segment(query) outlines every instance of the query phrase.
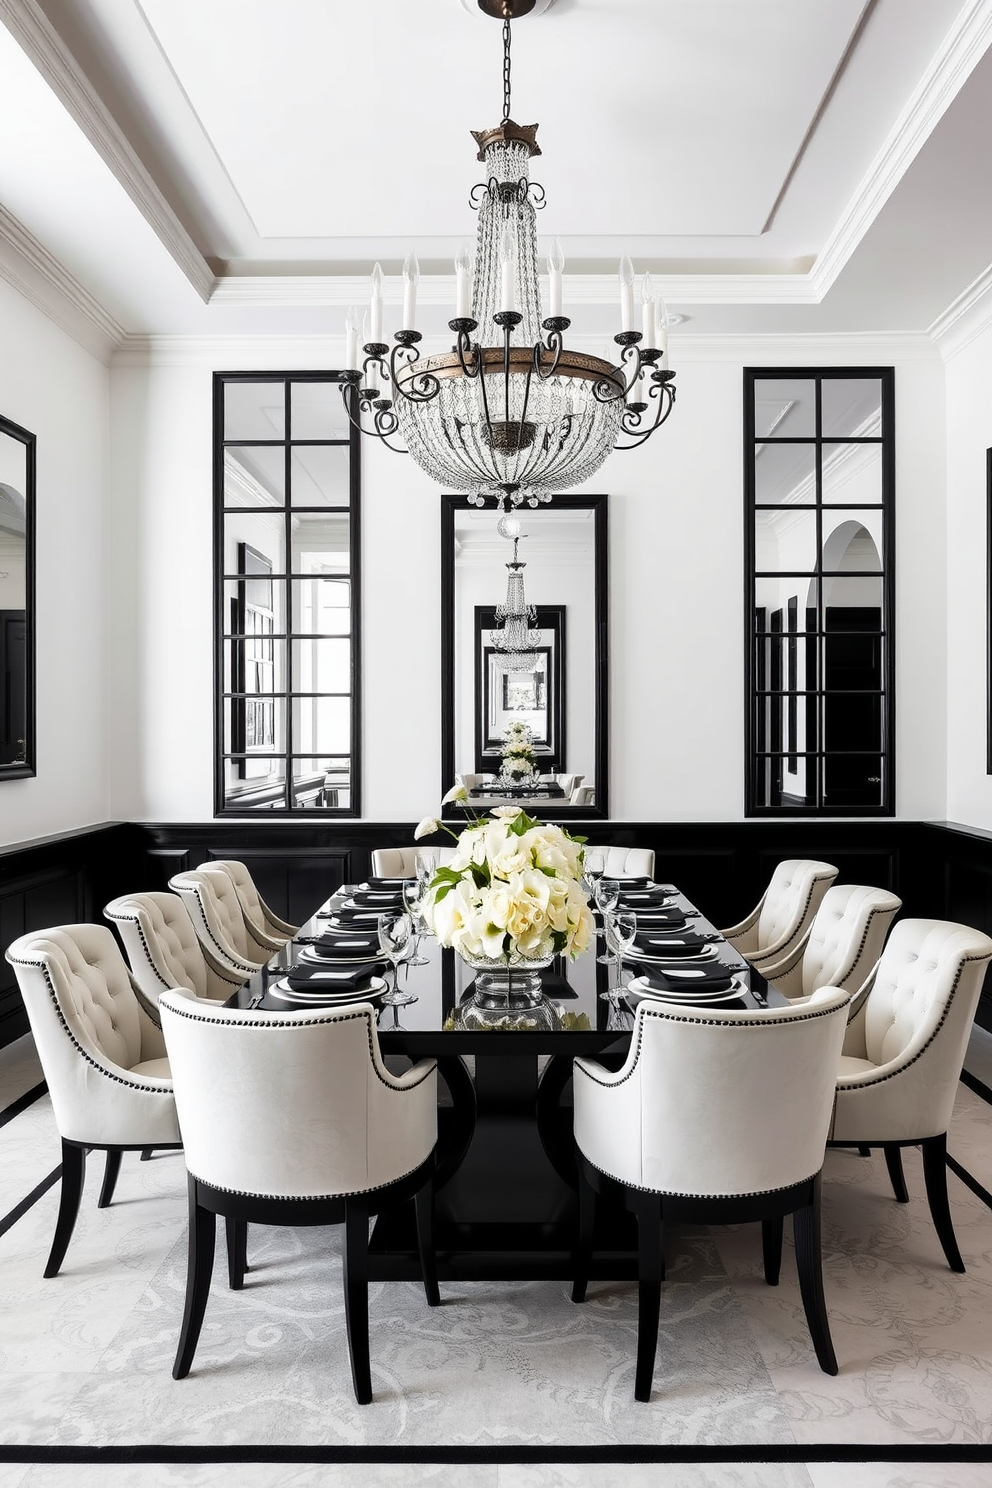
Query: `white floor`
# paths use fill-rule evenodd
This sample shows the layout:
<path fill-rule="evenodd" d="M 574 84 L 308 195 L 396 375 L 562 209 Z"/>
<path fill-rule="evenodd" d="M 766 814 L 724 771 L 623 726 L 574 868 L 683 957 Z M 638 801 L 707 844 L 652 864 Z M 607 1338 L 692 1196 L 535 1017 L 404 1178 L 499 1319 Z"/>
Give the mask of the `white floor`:
<path fill-rule="evenodd" d="M 497 1488 L 648 1488 L 988 1488 L 992 1475 L 992 1213 L 950 1174 L 952 1211 L 968 1272 L 958 1277 L 947 1269 L 928 1216 L 918 1154 L 907 1153 L 908 1207 L 893 1202 L 881 1158 L 828 1153 L 824 1194 L 825 1289 L 840 1372 L 833 1380 L 818 1370 L 806 1330 L 790 1252 L 775 1290 L 761 1280 L 759 1234 L 752 1228 L 686 1231 L 672 1237 L 654 1393 L 647 1407 L 631 1399 L 637 1294 L 630 1284 L 595 1284 L 585 1307 L 572 1306 L 562 1283 L 485 1283 L 442 1287 L 443 1308 L 429 1312 L 413 1284 L 375 1284 L 370 1295 L 374 1406 L 353 1404 L 342 1327 L 337 1231 L 252 1230 L 247 1288 L 230 1294 L 220 1264 L 192 1374 L 177 1384 L 170 1375 L 184 1287 L 185 1180 L 181 1154 L 125 1159 L 115 1205 L 105 1212 L 95 1208 L 101 1161 L 92 1161 L 80 1218 L 61 1276 L 47 1282 L 40 1276 L 54 1226 L 57 1186 L 0 1239 L 0 1488 L 174 1484 L 254 1488 L 421 1483 Z M 748 1456 L 858 1447 L 862 1462 L 434 1464 L 393 1463 L 51 1464 L 5 1459 L 18 1449 L 119 1447 L 143 1443 L 184 1448 L 283 1446 L 292 1449 L 535 1449 L 553 1459 L 557 1447 L 600 1451 L 743 1448 Z M 47 1096 L 0 1129 L 0 1215 L 30 1191 L 59 1159 Z M 961 1087 L 949 1150 L 992 1190 L 992 1108 Z M 0 1052 L 0 1107 L 7 1106 L 41 1077 L 29 1042 Z M 885 1462 L 888 1447 L 911 1453 L 949 1446 L 979 1449 L 980 1462 Z M 973 1062 L 979 1079 L 988 1050 L 979 1038 Z"/>

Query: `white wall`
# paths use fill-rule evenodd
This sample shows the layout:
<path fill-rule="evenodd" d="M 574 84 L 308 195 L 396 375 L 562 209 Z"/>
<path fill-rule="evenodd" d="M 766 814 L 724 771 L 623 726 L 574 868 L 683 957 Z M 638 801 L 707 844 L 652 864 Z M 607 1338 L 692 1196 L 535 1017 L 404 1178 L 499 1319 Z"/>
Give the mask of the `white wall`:
<path fill-rule="evenodd" d="M 708 346 L 688 340 L 678 359 L 678 402 L 665 428 L 640 450 L 614 455 L 592 488 L 610 491 L 612 817 L 647 820 L 737 820 L 743 813 L 743 666 L 742 367 L 748 365 L 896 364 L 897 500 L 898 813 L 909 817 L 944 817 L 946 760 L 943 367 L 935 352 L 921 343 L 755 340 Z M 268 342 L 215 351 L 191 347 L 118 357 L 112 374 L 114 557 L 113 706 L 113 813 L 138 819 L 209 819 L 212 813 L 211 370 L 334 366 L 339 347 L 314 340 L 314 344 Z M 435 811 L 439 794 L 439 501 L 429 481 L 407 460 L 365 441 L 363 507 L 364 817 L 410 820 Z"/>
<path fill-rule="evenodd" d="M 949 359 L 946 368 L 947 398 L 947 570 L 953 578 L 948 587 L 948 646 L 947 650 L 948 726 L 947 758 L 948 762 L 947 819 L 986 829 L 992 828 L 992 778 L 986 772 L 986 636 L 987 632 L 986 567 L 989 537 L 986 520 L 986 452 L 992 445 L 992 325 Z"/>
<path fill-rule="evenodd" d="M 0 783 L 0 846 L 103 821 L 110 815 L 107 711 L 107 539 L 108 369 L 5 282 L 0 283 L 0 413 L 37 435 L 37 573 L 36 606 L 37 723 L 36 777 Z"/>

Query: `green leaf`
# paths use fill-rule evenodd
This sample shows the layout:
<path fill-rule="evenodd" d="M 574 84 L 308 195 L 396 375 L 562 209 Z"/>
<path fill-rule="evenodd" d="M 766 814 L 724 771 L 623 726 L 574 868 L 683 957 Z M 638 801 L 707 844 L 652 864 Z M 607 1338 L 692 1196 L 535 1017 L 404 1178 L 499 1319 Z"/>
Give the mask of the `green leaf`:
<path fill-rule="evenodd" d="M 453 888 L 454 884 L 449 882 L 438 887 L 434 893 L 434 905 L 440 903 Z"/>

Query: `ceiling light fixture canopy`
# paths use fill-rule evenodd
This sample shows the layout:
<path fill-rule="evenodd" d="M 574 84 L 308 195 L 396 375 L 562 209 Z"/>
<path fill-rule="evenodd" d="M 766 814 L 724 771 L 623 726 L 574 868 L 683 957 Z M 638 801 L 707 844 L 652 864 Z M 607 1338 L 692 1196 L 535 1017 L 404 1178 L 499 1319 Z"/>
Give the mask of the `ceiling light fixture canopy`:
<path fill-rule="evenodd" d="M 534 9 L 535 0 L 478 0 L 480 10 L 503 21 L 503 118 L 498 127 L 472 132 L 488 177 L 471 191 L 471 203 L 479 214 L 475 263 L 465 246 L 455 260 L 456 316 L 448 323 L 457 340 L 450 353 L 421 358 L 415 326 L 418 265 L 412 252 L 404 265 L 403 325 L 391 348 L 382 338 L 383 281 L 379 264 L 373 269 L 367 339 L 359 353 L 359 325 L 351 313 L 346 324 L 348 370 L 342 374 L 342 391 L 351 421 L 398 452 L 406 452 L 439 485 L 466 492 L 477 506 L 494 497 L 499 509 L 549 502 L 554 492 L 572 488 L 592 477 L 613 450 L 639 447 L 669 417 L 675 398 L 674 374 L 667 364 L 667 310 L 644 275 L 642 331 L 634 330 L 634 270 L 628 257 L 619 266 L 621 329 L 614 339 L 620 349 L 618 363 L 565 348 L 563 334 L 572 322 L 562 314 L 563 254 L 556 238 L 548 254 L 549 314 L 542 320 L 535 219 L 545 200 L 542 186 L 529 180 L 529 161 L 542 152 L 536 142 L 537 125 L 521 126 L 510 117 L 510 22 Z"/>

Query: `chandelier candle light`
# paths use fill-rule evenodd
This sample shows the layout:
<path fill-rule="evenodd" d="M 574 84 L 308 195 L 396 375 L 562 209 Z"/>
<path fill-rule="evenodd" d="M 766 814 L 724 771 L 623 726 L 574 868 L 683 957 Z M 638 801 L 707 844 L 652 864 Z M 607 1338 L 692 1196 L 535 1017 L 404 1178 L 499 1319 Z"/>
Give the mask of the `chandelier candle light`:
<path fill-rule="evenodd" d="M 472 133 L 488 178 L 473 189 L 470 201 L 479 214 L 475 267 L 465 246 L 455 260 L 455 317 L 448 323 L 456 341 L 450 353 L 420 357 L 415 319 L 419 267 L 411 252 L 403 270 L 403 329 L 396 332 L 392 349 L 382 338 L 383 278 L 379 264 L 373 267 L 367 341 L 360 353 L 357 320 L 350 312 L 346 327 L 347 370 L 341 374 L 342 392 L 351 422 L 399 453 L 406 452 L 439 485 L 466 492 L 477 506 L 494 497 L 500 509 L 548 502 L 555 491 L 571 488 L 592 477 L 613 450 L 639 447 L 667 419 L 675 399 L 674 374 L 667 364 L 667 312 L 644 275 L 642 331 L 634 330 L 634 269 L 628 257 L 620 265 L 619 363 L 566 349 L 562 338 L 571 321 L 562 314 L 564 257 L 556 238 L 548 254 L 548 318 L 541 319 L 535 217 L 545 200 L 543 188 L 529 179 L 529 161 L 541 153 L 536 141 L 537 125 L 520 126 L 510 116 L 510 22 L 532 10 L 536 0 L 477 0 L 484 13 L 503 20 L 504 113 L 500 126 Z"/>

